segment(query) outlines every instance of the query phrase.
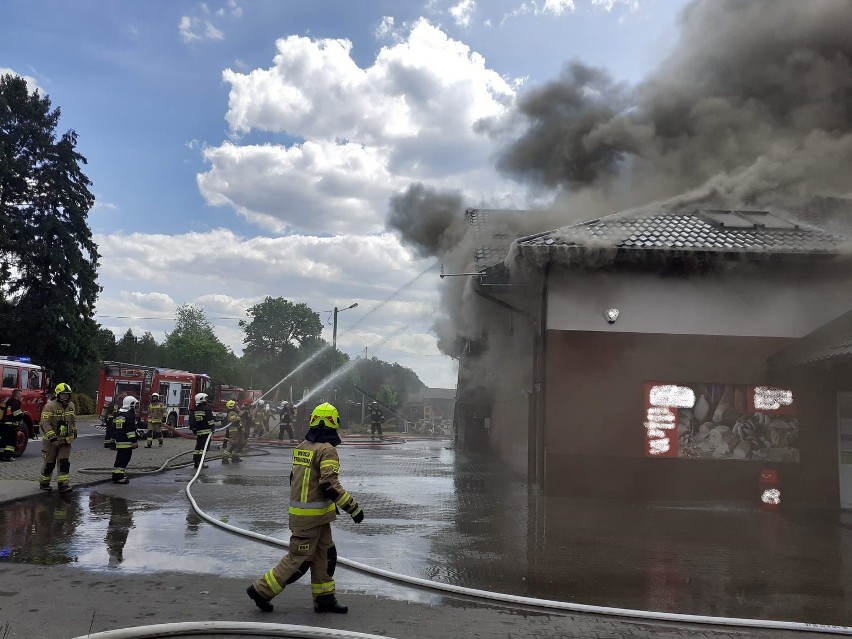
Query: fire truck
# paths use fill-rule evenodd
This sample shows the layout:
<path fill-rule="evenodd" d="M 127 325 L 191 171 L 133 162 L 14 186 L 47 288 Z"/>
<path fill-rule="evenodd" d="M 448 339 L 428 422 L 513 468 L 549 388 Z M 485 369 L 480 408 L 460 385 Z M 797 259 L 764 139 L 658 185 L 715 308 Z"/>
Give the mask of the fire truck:
<path fill-rule="evenodd" d="M 213 402 L 213 412 L 216 414 L 225 414 L 227 411 L 226 402 L 232 400 L 239 406 L 252 403 L 262 396 L 262 391 L 245 389 L 241 387 L 233 385 L 221 383 L 213 383 L 213 389 L 211 395 Z"/>
<path fill-rule="evenodd" d="M 41 366 L 31 363 L 30 358 L 21 356 L 0 356 L 0 369 L 2 369 L 2 387 L 0 387 L 0 399 L 5 399 L 11 396 L 13 389 L 21 389 L 22 393 L 21 403 L 22 417 L 22 424 L 18 431 L 14 456 L 19 457 L 25 451 L 29 438 L 37 437 L 42 407 L 47 403 L 50 392 L 51 371 Z"/>
<path fill-rule="evenodd" d="M 140 403 L 141 416 L 147 419 L 151 393 L 159 393 L 162 402 L 166 407 L 166 434 L 172 434 L 176 428 L 189 425 L 189 414 L 195 407 L 194 397 L 198 393 L 210 393 L 213 385 L 208 375 L 179 370 L 112 361 L 104 361 L 100 371 L 96 410 L 98 415 L 104 416 L 104 406 L 125 393 L 138 399 Z"/>

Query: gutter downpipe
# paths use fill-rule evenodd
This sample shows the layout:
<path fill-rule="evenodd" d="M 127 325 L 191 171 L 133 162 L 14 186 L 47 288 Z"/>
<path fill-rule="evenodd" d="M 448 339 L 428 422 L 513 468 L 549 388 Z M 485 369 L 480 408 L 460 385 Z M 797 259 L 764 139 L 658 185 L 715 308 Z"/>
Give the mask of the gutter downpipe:
<path fill-rule="evenodd" d="M 538 342 L 536 350 L 537 367 L 534 373 L 534 391 L 536 399 L 535 411 L 536 441 L 535 449 L 536 453 L 535 465 L 536 473 L 536 484 L 542 492 L 545 492 L 545 452 L 546 438 L 545 427 L 546 397 L 547 389 L 545 372 L 546 368 L 547 324 L 549 279 L 552 262 L 548 259 L 544 270 L 542 286 L 539 325 L 539 331 L 536 338 Z"/>

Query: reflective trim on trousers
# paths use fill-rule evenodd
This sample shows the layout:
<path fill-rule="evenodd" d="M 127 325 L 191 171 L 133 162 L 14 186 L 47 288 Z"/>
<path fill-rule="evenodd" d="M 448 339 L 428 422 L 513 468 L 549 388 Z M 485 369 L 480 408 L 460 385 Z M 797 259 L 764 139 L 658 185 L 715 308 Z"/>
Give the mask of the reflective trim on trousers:
<path fill-rule="evenodd" d="M 276 595 L 283 591 L 283 587 L 279 584 L 273 573 L 273 570 L 269 570 L 268 572 L 264 574 L 264 578 L 271 591 Z"/>
<path fill-rule="evenodd" d="M 331 581 L 323 583 L 311 583 L 311 590 L 313 595 L 320 595 L 334 593 L 335 589 L 335 581 L 331 579 Z"/>

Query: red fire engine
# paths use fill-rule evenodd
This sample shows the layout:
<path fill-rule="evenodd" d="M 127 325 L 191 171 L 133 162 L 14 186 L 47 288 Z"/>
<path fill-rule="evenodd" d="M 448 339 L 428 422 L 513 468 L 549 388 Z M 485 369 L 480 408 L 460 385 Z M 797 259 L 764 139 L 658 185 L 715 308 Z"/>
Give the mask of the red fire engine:
<path fill-rule="evenodd" d="M 31 363 L 29 357 L 1 356 L 0 361 L 0 368 L 2 368 L 2 388 L 0 388 L 0 400 L 9 397 L 14 389 L 21 389 L 22 393 L 21 403 L 22 417 L 22 427 L 18 432 L 14 456 L 18 457 L 25 451 L 29 438 L 37 436 L 42 407 L 47 403 L 50 390 L 50 371 L 44 367 Z"/>
<path fill-rule="evenodd" d="M 233 385 L 221 383 L 214 383 L 211 397 L 214 401 L 213 412 L 217 414 L 223 414 L 227 412 L 226 401 L 234 400 L 238 406 L 252 403 L 263 395 L 261 390 L 249 390 Z"/>
<path fill-rule="evenodd" d="M 188 426 L 188 415 L 195 407 L 194 397 L 198 393 L 211 393 L 212 383 L 208 375 L 179 370 L 110 361 L 104 361 L 101 366 L 97 402 L 97 414 L 103 416 L 103 408 L 124 392 L 140 400 L 141 415 L 147 419 L 151 393 L 158 393 L 166 409 L 167 432 L 181 426 Z"/>

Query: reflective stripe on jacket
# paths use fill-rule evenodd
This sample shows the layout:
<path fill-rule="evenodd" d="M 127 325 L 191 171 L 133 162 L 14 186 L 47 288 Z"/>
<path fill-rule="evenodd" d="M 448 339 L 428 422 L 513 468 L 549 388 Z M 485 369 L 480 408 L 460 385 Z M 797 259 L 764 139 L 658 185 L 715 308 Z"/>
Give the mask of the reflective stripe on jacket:
<path fill-rule="evenodd" d="M 137 417 L 133 411 L 120 411 L 115 419 L 115 443 L 116 449 L 122 449 L 131 448 L 137 439 L 136 428 Z"/>
<path fill-rule="evenodd" d="M 290 491 L 289 526 L 292 531 L 306 530 L 333 521 L 336 517 L 336 503 L 328 498 L 320 486 L 321 482 L 328 485 L 340 495 L 338 502 L 349 500 L 349 495 L 339 482 L 340 463 L 335 447 L 328 443 L 312 442 L 304 440 L 293 451 L 293 461 Z"/>
<path fill-rule="evenodd" d="M 191 430 L 197 435 L 209 435 L 212 431 L 213 428 L 214 416 L 211 409 L 205 405 L 202 407 L 196 407 L 192 415 L 193 416 L 193 420 L 191 424 Z"/>
<path fill-rule="evenodd" d="M 66 443 L 70 444 L 77 434 L 74 402 L 70 401 L 65 407 L 57 399 L 53 399 L 46 404 L 42 410 L 40 422 L 40 429 L 42 433 L 42 439 L 45 441 L 54 441 L 60 437 L 64 437 Z M 60 427 L 65 424 L 67 434 L 63 436 L 60 435 Z"/>

